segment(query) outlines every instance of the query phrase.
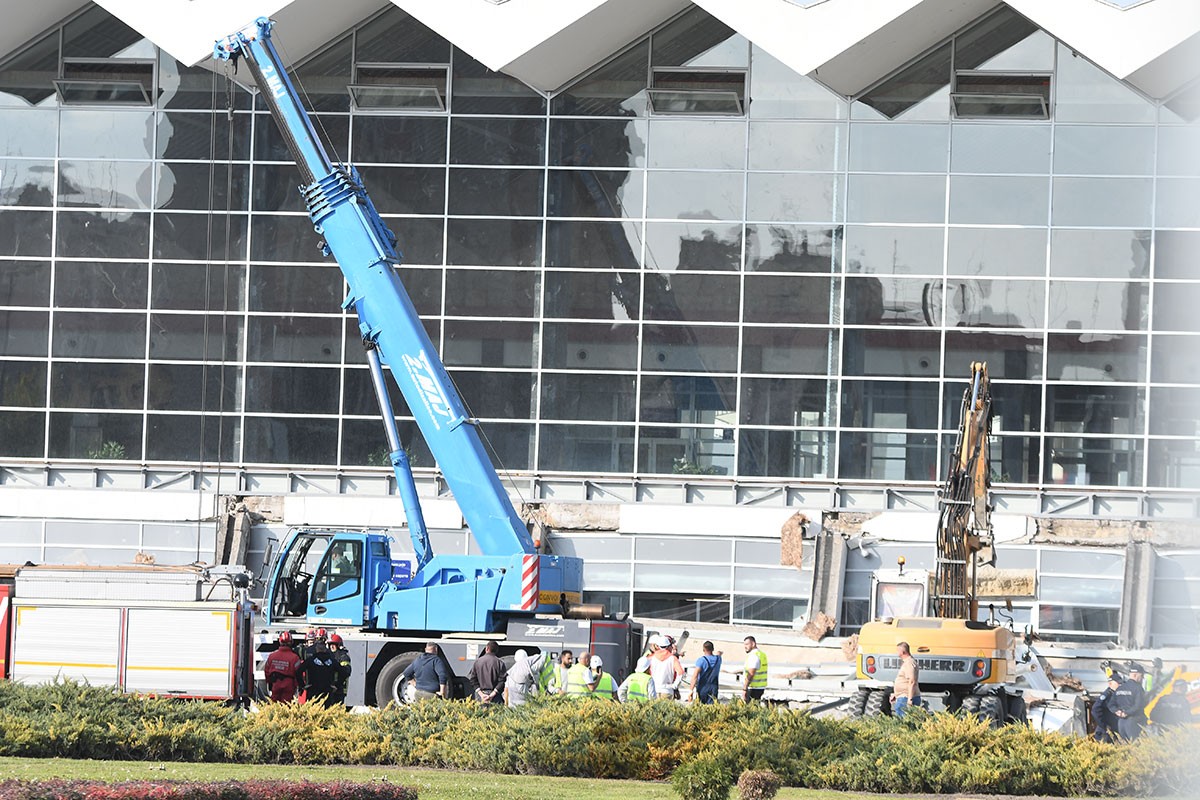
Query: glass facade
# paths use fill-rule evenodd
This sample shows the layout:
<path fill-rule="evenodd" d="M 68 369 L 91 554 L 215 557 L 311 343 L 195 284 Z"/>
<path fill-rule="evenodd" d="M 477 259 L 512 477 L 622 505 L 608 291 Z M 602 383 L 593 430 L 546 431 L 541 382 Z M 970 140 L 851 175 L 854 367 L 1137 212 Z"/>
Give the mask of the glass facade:
<path fill-rule="evenodd" d="M 632 475 L 935 484 L 943 472 L 970 361 L 988 360 L 996 394 L 994 481 L 1019 488 L 1200 489 L 1196 302 L 1200 297 L 1200 165 L 1197 124 L 1129 88 L 1003 7 L 851 101 L 796 73 L 695 7 L 549 98 L 485 67 L 396 8 L 387 9 L 296 67 L 332 154 L 359 166 L 376 205 L 400 238 L 403 281 L 503 469 L 528 474 Z M 384 444 L 353 322 L 341 310 L 341 273 L 320 256 L 282 139 L 253 95 L 203 70 L 186 68 L 94 5 L 0 66 L 0 461 L 87 461 L 379 469 Z M 144 61 L 153 77 L 148 105 L 67 102 L 51 85 L 65 60 L 83 57 Z M 345 88 L 381 64 L 415 64 L 434 77 L 443 109 L 359 107 Z M 957 115 L 949 95 L 994 73 L 1042 76 L 1049 103 L 1043 120 L 995 104 Z M 435 466 L 397 396 L 402 433 L 419 472 Z M 723 615 L 776 613 L 726 575 L 735 603 Z M 626 587 L 651 605 L 663 582 L 635 571 Z M 716 86 L 727 105 L 708 105 L 687 86 Z"/>

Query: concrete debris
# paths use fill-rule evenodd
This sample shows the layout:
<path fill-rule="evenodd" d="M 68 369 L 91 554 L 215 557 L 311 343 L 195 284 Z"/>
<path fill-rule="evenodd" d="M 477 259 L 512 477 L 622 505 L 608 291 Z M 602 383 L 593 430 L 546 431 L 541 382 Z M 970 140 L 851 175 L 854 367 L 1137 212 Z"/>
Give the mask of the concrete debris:
<path fill-rule="evenodd" d="M 1083 683 L 1077 678 L 1070 673 L 1059 676 L 1051 671 L 1048 675 L 1051 682 L 1059 689 L 1082 693 L 1085 689 Z"/>
<path fill-rule="evenodd" d="M 1035 519 L 1036 529 L 1032 538 L 1033 543 L 1088 546 L 1123 546 L 1130 543 L 1148 542 L 1158 547 L 1192 546 L 1195 540 L 1196 524 L 1194 520 L 1172 519 L 1116 519 L 1039 517 Z"/>
<path fill-rule="evenodd" d="M 780 564 L 786 566 L 793 566 L 800 570 L 803 563 L 803 539 L 810 520 L 803 512 L 797 512 L 790 517 L 781 528 L 781 551 Z"/>
<path fill-rule="evenodd" d="M 155 555 L 141 551 L 140 551 L 135 554 L 133 561 L 134 564 L 145 565 L 150 565 L 156 563 Z"/>
<path fill-rule="evenodd" d="M 982 598 L 999 598 L 1036 597 L 1036 569 L 1000 569 L 981 565 L 978 569 L 978 596 Z"/>
<path fill-rule="evenodd" d="M 815 676 L 813 672 L 805 668 L 803 668 L 793 672 L 777 676 L 783 679 L 810 680 L 814 679 Z"/>
<path fill-rule="evenodd" d="M 845 639 L 842 645 L 842 651 L 846 661 L 857 662 L 859 635 L 855 633 Z"/>
<path fill-rule="evenodd" d="M 620 505 L 613 503 L 541 503 L 536 505 L 528 505 L 523 509 L 522 517 L 524 521 L 533 523 L 551 531 L 618 531 L 620 526 Z"/>
<path fill-rule="evenodd" d="M 802 634 L 813 641 L 819 641 L 836 629 L 836 620 L 831 616 L 822 611 L 818 611 L 811 617 L 801 631 Z"/>

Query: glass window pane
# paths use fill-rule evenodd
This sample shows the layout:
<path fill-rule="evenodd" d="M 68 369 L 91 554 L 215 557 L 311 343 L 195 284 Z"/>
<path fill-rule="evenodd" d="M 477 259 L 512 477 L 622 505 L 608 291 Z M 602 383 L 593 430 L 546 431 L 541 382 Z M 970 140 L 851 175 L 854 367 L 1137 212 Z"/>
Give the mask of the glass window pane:
<path fill-rule="evenodd" d="M 1200 175 L 1200 147 L 1196 147 L 1200 139 L 1200 128 L 1193 126 L 1160 126 L 1158 130 L 1158 140 L 1157 171 L 1159 175 L 1195 176 Z"/>
<path fill-rule="evenodd" d="M 361 466 L 390 467 L 387 442 L 380 420 L 376 419 L 364 420 L 347 419 L 342 423 L 342 440 L 341 461 L 343 465 Z M 412 467 L 432 467 L 435 462 L 414 422 L 403 420 L 396 420 L 401 440 Z M 451 535 L 438 532 L 431 532 L 431 540 L 437 553 L 463 552 L 465 548 L 460 534 Z M 403 536 L 392 549 L 405 548 L 405 552 L 411 552 L 408 536 Z M 454 541 L 456 546 L 448 546 L 449 542 L 438 539 Z"/>
<path fill-rule="evenodd" d="M 1043 229 L 999 228 L 963 228 L 951 227 L 949 231 L 947 268 L 950 275 L 991 275 L 999 277 L 1043 276 L 1046 269 L 1047 230 Z"/>
<path fill-rule="evenodd" d="M 63 212 L 58 213 L 57 254 L 61 257 L 145 259 L 148 251 L 149 239 L 150 215 L 145 213 L 113 212 Z"/>
<path fill-rule="evenodd" d="M 163 309 L 182 309 L 201 310 L 205 309 L 238 311 L 244 308 L 244 267 L 237 265 L 172 264 L 154 263 L 151 268 L 151 307 Z"/>
<path fill-rule="evenodd" d="M 215 156 L 220 160 L 228 159 L 245 161 L 250 158 L 251 114 L 237 113 L 231 121 L 225 114 L 201 113 L 159 112 L 156 117 L 157 133 L 157 157 L 168 159 L 191 159 L 208 160 Z M 206 95 L 205 108 L 209 107 L 212 95 Z M 231 133 L 233 141 L 232 150 L 230 146 Z"/>
<path fill-rule="evenodd" d="M 46 379 L 47 367 L 45 363 L 14 361 L 0 361 L 0 405 L 7 406 L 34 407 L 44 407 L 46 403 Z"/>
<path fill-rule="evenodd" d="M 211 170 L 209 164 L 169 164 L 159 163 L 156 168 L 154 208 L 207 210 L 212 208 L 217 216 L 226 210 L 247 210 L 249 169 L 239 165 L 213 163 Z M 219 218 L 213 222 L 218 226 L 223 225 Z M 293 187 L 288 187 L 298 196 Z M 231 185 L 233 193 L 228 193 Z"/>
<path fill-rule="evenodd" d="M 1151 381 L 1191 384 L 1200 383 L 1200 336 L 1156 335 L 1152 337 L 1152 356 Z"/>
<path fill-rule="evenodd" d="M 50 432 L 49 457 L 57 458 L 103 460 L 140 460 L 142 445 L 142 414 L 77 412 L 50 413 Z"/>
<path fill-rule="evenodd" d="M 642 236 L 640 223 L 628 222 L 580 222 L 552 220 L 547 223 L 546 263 L 548 267 L 615 268 L 636 268 L 640 263 L 641 240 Z"/>
<path fill-rule="evenodd" d="M 831 322 L 831 309 L 836 306 L 836 299 L 833 295 L 834 283 L 829 277 L 799 276 L 753 275 L 745 278 L 745 321 L 755 323 L 778 323 L 785 324 L 804 323 L 827 324 Z"/>
<path fill-rule="evenodd" d="M 239 367 L 192 364 L 163 364 L 151 363 L 149 373 L 148 408 L 154 410 L 193 411 L 222 409 L 228 411 L 238 411 L 241 394 L 241 371 Z"/>
<path fill-rule="evenodd" d="M 369 370 L 365 368 L 349 368 L 344 371 L 342 394 L 343 400 L 342 413 L 349 415 L 363 415 L 375 418 L 381 415 Z M 411 416 L 411 412 L 403 398 L 398 386 L 392 377 L 390 368 L 384 367 L 385 384 L 394 414 L 398 416 Z M 376 438 L 383 437 L 382 425 L 376 431 Z M 391 467 L 390 461 L 383 460 L 379 465 Z"/>
<path fill-rule="evenodd" d="M 451 376 L 472 417 L 491 419 L 528 419 L 532 416 L 534 387 L 534 379 L 532 373 L 516 372 L 491 372 L 455 370 Z"/>
<path fill-rule="evenodd" d="M 510 367 L 533 367 L 534 342 L 536 335 L 536 323 L 517 322 L 448 320 L 445 325 L 446 340 L 443 352 L 443 360 L 447 365 L 460 366 Z"/>
<path fill-rule="evenodd" d="M 155 235 L 153 241 L 153 259 L 201 260 L 205 261 L 220 260 L 238 261 L 246 258 L 247 228 L 248 221 L 246 215 L 236 214 L 223 217 L 220 224 L 212 225 L 207 214 L 168 212 L 159 212 L 154 215 Z M 310 232 L 305 242 L 316 242 Z M 310 256 L 308 260 L 319 260 L 320 255 Z"/>
<path fill-rule="evenodd" d="M 670 169 L 691 168 L 714 169 L 742 169 L 746 160 L 746 126 L 743 120 L 732 121 L 693 119 L 667 119 L 657 118 L 649 121 L 650 146 L 647 163 L 649 167 Z"/>
<path fill-rule="evenodd" d="M 539 273 L 528 271 L 502 270 L 473 270 L 449 269 L 446 273 L 446 316 L 532 317 L 536 314 L 540 290 Z"/>
<path fill-rule="evenodd" d="M 1200 489 L 1200 440 L 1159 440 L 1151 439 L 1149 443 L 1150 451 L 1148 485 L 1187 489 Z M 1156 582 L 1155 591 L 1157 599 L 1162 584 L 1161 580 Z"/>
<path fill-rule="evenodd" d="M 840 170 L 845 166 L 845 124 L 832 123 L 751 121 L 749 133 L 749 168 L 753 170 L 798 170 L 813 171 Z M 754 104 L 761 100 L 755 95 Z M 803 80 L 797 75 L 796 81 Z"/>
<path fill-rule="evenodd" d="M 140 409 L 144 406 L 145 368 L 142 364 L 130 364 L 73 362 L 56 362 L 53 367 L 51 386 L 51 406 L 57 408 Z"/>
<path fill-rule="evenodd" d="M 341 271 L 335 267 L 297 266 L 273 266 L 252 264 L 249 288 L 249 308 L 253 311 L 332 313 L 339 309 L 343 292 L 343 280 Z"/>
<path fill-rule="evenodd" d="M 337 421 L 331 419 L 262 417 L 247 417 L 244 422 L 244 457 L 247 462 L 256 463 L 304 464 L 334 464 L 336 459 Z"/>
<path fill-rule="evenodd" d="M 1149 175 L 1154 173 L 1154 127 L 1057 125 L 1055 129 L 1054 150 L 1054 173 L 1059 174 L 1122 175 Z"/>
<path fill-rule="evenodd" d="M 342 323 L 340 318 L 309 318 L 290 316 L 274 317 L 252 316 L 249 320 L 247 334 L 247 361 L 258 361 L 317 363 L 339 363 L 342 347 Z"/>
<path fill-rule="evenodd" d="M 616 324 L 558 323 L 548 322 L 543 324 L 542 341 L 542 367 L 549 369 L 614 370 L 633 371 L 638 367 L 638 326 L 634 324 Z"/>
<path fill-rule="evenodd" d="M 736 275 L 693 274 L 682 272 L 671 276 L 669 284 L 659 276 L 651 275 L 646 276 L 644 295 L 644 320 L 736 322 L 739 314 L 740 278 Z"/>
<path fill-rule="evenodd" d="M 396 167 L 367 166 L 362 168 L 361 173 L 364 186 L 368 189 L 373 203 L 381 214 L 444 214 L 446 170 L 442 168 Z M 456 212 L 461 213 L 478 213 L 474 212 Z"/>
<path fill-rule="evenodd" d="M 1052 221 L 1055 226 L 1089 226 L 1149 228 L 1151 224 L 1152 196 L 1152 180 L 1139 178 L 1056 178 L 1053 183 Z"/>
<path fill-rule="evenodd" d="M 759 567 L 739 567 L 734 568 L 734 587 L 736 591 L 761 593 L 780 594 L 806 597 L 811 590 L 812 578 L 811 573 L 804 573 L 792 567 L 763 568 Z"/>
<path fill-rule="evenodd" d="M 241 438 L 240 421 L 236 416 L 205 415 L 150 415 L 147 420 L 146 458 L 153 461 L 190 462 L 201 461 L 237 461 L 236 445 Z M 218 451 L 218 440 L 221 445 Z"/>
<path fill-rule="evenodd" d="M 550 123 L 550 164 L 581 167 L 644 167 L 648 135 L 648 122 L 640 119 L 552 119 Z"/>
<path fill-rule="evenodd" d="M 19 160 L 0 158 L 0 205 L 9 206 L 52 207 L 54 203 L 54 164 L 50 161 Z M 64 168 L 71 162 L 63 162 Z"/>
<path fill-rule="evenodd" d="M 752 44 L 751 50 L 752 66 L 750 73 L 750 93 L 753 100 L 749 108 L 749 114 L 752 119 L 768 118 L 795 119 L 845 119 L 848 115 L 848 103 L 814 79 L 797 73 L 756 44 Z"/>
<path fill-rule="evenodd" d="M 1059 43 L 1055 78 L 1055 118 L 1061 122 L 1152 123 L 1155 117 L 1154 103 L 1143 98 L 1133 89 L 1102 71 L 1068 46 Z"/>
<path fill-rule="evenodd" d="M 58 114 L 53 109 L 35 110 L 25 107 L 0 109 L 0 152 L 12 157 L 54 157 L 56 149 Z M 57 76 L 57 55 L 52 56 L 53 74 L 47 74 L 45 81 L 40 84 L 47 89 L 32 89 L 27 91 L 46 93 L 49 98 L 53 96 L 50 81 Z M 7 73 L 0 72 L 0 97 L 12 95 L 5 79 Z"/>
<path fill-rule="evenodd" d="M 60 161 L 58 204 L 65 207 L 85 207 L 144 209 L 151 207 L 151 162 L 75 161 Z"/>
<path fill-rule="evenodd" d="M 384 115 L 376 116 L 357 114 L 353 118 L 354 132 L 353 155 L 354 163 L 409 164 L 444 164 L 446 159 L 448 119 L 444 117 L 432 117 L 401 115 Z"/>
<path fill-rule="evenodd" d="M 60 312 L 55 314 L 53 356 L 65 358 L 144 358 L 146 350 L 146 315 L 141 313 Z"/>
<path fill-rule="evenodd" d="M 1121 582 L 1117 580 L 1099 580 L 1093 577 L 1086 580 L 1075 578 L 1044 575 L 1039 579 L 1039 598 L 1049 602 L 1094 606 L 1098 605 L 1119 606 L 1121 599 Z"/>
<path fill-rule="evenodd" d="M 1116 434 L 1135 435 L 1141 432 L 1143 424 L 1144 391 L 1133 387 L 1125 387 L 1097 385 L 1085 386 L 1061 386 L 1051 385 L 1047 387 L 1046 431 L 1067 434 Z M 1063 438 L 1062 442 L 1079 442 Z"/>
<path fill-rule="evenodd" d="M 1047 376 L 1050 380 L 1139 382 L 1146 380 L 1146 337 L 1129 335 L 1050 333 L 1047 342 Z"/>
<path fill-rule="evenodd" d="M 590 473 L 633 472 L 633 426 L 595 425 L 557 425 L 543 424 L 541 427 L 538 464 L 539 470 Z"/>
<path fill-rule="evenodd" d="M 841 425 L 846 427 L 871 428 L 938 429 L 938 396 L 939 388 L 936 383 L 905 381 L 847 381 L 842 382 L 841 397 Z"/>
<path fill-rule="evenodd" d="M 541 222 L 532 220 L 450 219 L 447 235 L 448 242 L 447 263 L 455 265 L 534 266 L 539 263 L 541 244 Z"/>
<path fill-rule="evenodd" d="M 1034 432 L 1041 431 L 1041 387 L 1036 385 L 992 382 L 993 434 Z M 942 429 L 956 432 L 961 420 L 962 402 L 971 385 L 962 377 L 970 374 L 969 367 L 956 373 L 947 373 L 954 377 L 945 387 L 943 394 Z M 953 436 L 947 440 L 947 453 L 953 446 Z M 994 378 L 996 373 L 989 370 Z"/>
<path fill-rule="evenodd" d="M 393 217 L 384 219 L 386 225 L 398 236 L 398 248 L 401 252 L 403 263 L 410 264 L 441 265 L 444 261 L 443 254 L 444 219 L 439 218 L 397 218 Z"/>
<path fill-rule="evenodd" d="M 802 173 L 750 173 L 747 177 L 747 219 L 758 221 L 780 221 L 784 222 L 805 221 L 821 222 L 834 221 L 838 218 L 841 202 L 839 176 L 832 174 Z"/>
<path fill-rule="evenodd" d="M 502 118 L 453 118 L 450 129 L 450 164 L 518 166 L 522 165 L 541 166 L 544 160 L 545 121 L 540 119 Z"/>
<path fill-rule="evenodd" d="M 931 172 L 942 173 L 946 172 L 949 135 L 949 126 L 944 124 L 930 125 L 903 125 L 861 123 L 850 126 L 849 165 L 850 171 L 883 172 Z"/>
<path fill-rule="evenodd" d="M 1150 251 L 1150 231 L 1092 230 L 1080 230 L 1058 229 L 1052 233 L 1050 267 L 1052 276 L 1060 277 L 1121 278 L 1145 278 L 1148 274 Z"/>
<path fill-rule="evenodd" d="M 588 562 L 606 560 L 630 560 L 632 551 L 633 537 L 580 535 L 565 535 L 554 533 L 548 536 L 553 552 L 583 559 Z"/>
<path fill-rule="evenodd" d="M 1033 177 L 983 176 L 951 176 L 951 190 L 950 223 L 955 224 L 1002 224 L 1047 225 L 1048 194 L 1047 179 Z"/>
<path fill-rule="evenodd" d="M 0 309 L 0 356 L 46 356 L 48 348 L 49 313 L 39 311 L 12 311 Z"/>
<path fill-rule="evenodd" d="M 952 50 L 950 43 L 946 43 L 885 80 L 853 104 L 852 114 L 856 117 L 875 119 L 882 117 L 888 119 L 945 119 L 948 115 L 948 91 L 951 78 Z"/>
<path fill-rule="evenodd" d="M 540 216 L 543 208 L 543 172 L 539 170 L 501 169 L 450 169 L 448 213 L 453 214 L 499 216 Z M 428 213 L 441 213 L 440 203 L 437 208 Z"/>
<path fill-rule="evenodd" d="M 733 608 L 732 619 L 733 623 L 766 624 L 778 623 L 792 626 L 800 624 L 808 610 L 808 597 L 761 597 L 750 595 L 734 595 L 733 600 Z"/>
<path fill-rule="evenodd" d="M 840 233 L 833 228 L 819 228 L 774 224 L 760 224 L 746 226 L 745 266 L 747 270 L 770 272 L 811 272 L 826 273 L 835 269 L 840 249 Z"/>
<path fill-rule="evenodd" d="M 543 373 L 542 380 L 540 418 L 555 420 L 609 421 L 634 422 L 636 410 L 636 381 L 635 376 Z"/>
<path fill-rule="evenodd" d="M 453 54 L 452 110 L 457 114 L 521 114 L 540 115 L 545 113 L 545 100 L 540 94 L 515 78 L 490 70 L 456 47 Z M 452 127 L 461 121 L 454 120 Z M 478 162 L 457 162 L 462 163 L 482 163 Z"/>
<path fill-rule="evenodd" d="M 742 429 L 739 433 L 737 470 L 739 475 L 747 476 L 817 478 L 822 479 L 832 475 L 833 432 L 806 430 L 790 431 Z"/>
<path fill-rule="evenodd" d="M 744 186 L 744 174 L 731 172 L 683 172 L 653 171 L 647 175 L 647 216 L 657 218 L 682 218 L 724 220 L 737 220 L 742 218 Z"/>
<path fill-rule="evenodd" d="M 1191 279 L 1200 273 L 1200 231 L 1165 231 L 1161 230 L 1156 233 L 1154 264 L 1154 276 L 1159 278 Z"/>
<path fill-rule="evenodd" d="M 736 328 L 714 327 L 705 327 L 693 325 L 647 325 L 643 327 L 642 369 L 652 371 L 695 372 L 735 372 L 737 367 L 738 332 Z"/>
<path fill-rule="evenodd" d="M 741 260 L 741 225 L 703 223 L 678 223 L 652 222 L 646 224 L 646 266 L 661 272 L 681 270 L 737 270 Z"/>
<path fill-rule="evenodd" d="M 705 562 L 726 565 L 731 561 L 730 549 L 732 542 L 727 539 L 688 537 L 684 540 L 677 537 L 638 536 L 635 541 L 633 560 L 640 562 Z M 681 549 L 681 545 L 685 545 L 685 549 Z M 775 549 L 778 553 L 778 543 Z"/>
<path fill-rule="evenodd" d="M 952 126 L 951 143 L 951 171 L 957 173 L 993 173 L 1008 174 L 1021 173 L 1044 174 L 1050 172 L 1051 130 L 1047 125 L 1005 124 L 960 124 Z"/>
<path fill-rule="evenodd" d="M 851 277 L 846 280 L 846 294 L 845 317 L 847 322 L 856 324 L 901 326 L 908 325 L 928 327 L 940 324 L 941 307 L 937 299 L 942 290 L 942 279 L 874 278 Z"/>
<path fill-rule="evenodd" d="M 552 104 L 552 114 L 575 116 L 611 116 L 615 117 L 646 116 L 645 92 L 649 74 L 649 41 L 645 40 L 582 78 L 554 97 Z"/>
<path fill-rule="evenodd" d="M 704 624 L 729 624 L 729 597 L 720 595 L 700 597 L 695 596 L 695 590 L 684 591 L 680 588 L 680 593 L 664 593 L 638 592 L 634 594 L 633 611 L 636 615 L 662 619 L 675 619 Z"/>
<path fill-rule="evenodd" d="M 945 218 L 946 179 L 938 176 L 872 175 L 856 174 L 849 177 L 846 202 L 846 217 L 849 222 L 881 222 L 926 223 L 942 222 Z"/>
<path fill-rule="evenodd" d="M 11 256 L 50 257 L 52 248 L 52 227 L 53 211 L 0 211 L 0 255 Z"/>
<path fill-rule="evenodd" d="M 1167 331 L 1195 332 L 1200 330 L 1200 322 L 1197 318 L 1195 300 L 1200 297 L 1200 285 L 1187 283 L 1159 283 L 1156 287 L 1154 307 L 1154 326 L 1156 330 Z"/>
<path fill-rule="evenodd" d="M 50 262 L 30 262 L 12 261 L 5 263 L 0 271 L 0 306 L 48 306 L 50 295 Z"/>
<path fill-rule="evenodd" d="M 832 422 L 830 390 L 830 383 L 824 379 L 760 378 L 743 378 L 741 382 L 740 411 L 739 420 L 743 424 L 801 427 L 824 426 Z"/>
<path fill-rule="evenodd" d="M 640 288 L 638 274 L 629 272 L 558 272 L 546 271 L 545 276 L 544 305 L 543 316 L 549 318 L 614 319 L 627 320 L 637 318 L 640 307 Z"/>
<path fill-rule="evenodd" d="M 667 423 L 697 423 L 710 425 L 724 419 L 724 414 L 733 410 L 736 402 L 736 388 L 733 378 L 717 378 L 686 376 L 644 376 L 641 383 L 639 407 L 640 420 L 644 422 Z M 682 433 L 676 429 L 663 429 L 665 433 L 660 434 L 669 439 L 678 439 Z M 714 431 L 704 432 L 696 431 L 697 435 L 713 439 Z M 721 439 L 726 435 L 726 431 L 719 431 L 715 434 Z"/>
<path fill-rule="evenodd" d="M 1163 178 L 1158 181 L 1157 187 L 1155 217 L 1159 227 L 1200 227 L 1200 210 L 1196 209 L 1200 201 L 1200 179 L 1186 178 Z"/>
<path fill-rule="evenodd" d="M 620 564 L 597 562 L 589 559 L 584 562 L 584 581 L 586 586 L 609 587 L 625 588 L 629 586 L 631 581 L 632 565 L 627 563 Z"/>
<path fill-rule="evenodd" d="M 932 433 L 878 432 L 843 432 L 841 436 L 841 446 L 839 464 L 840 477 L 844 479 L 865 479 L 885 481 L 909 480 L 930 481 L 938 480 L 936 459 L 937 455 L 937 435 Z"/>
<path fill-rule="evenodd" d="M 986 331 L 949 331 L 946 335 L 945 375 L 950 376 L 969 375 L 971 362 L 984 361 L 988 363 L 990 376 L 993 380 L 1002 378 L 1022 380 L 1039 379 L 1042 375 L 1043 338 L 1040 330 L 1026 334 Z"/>
<path fill-rule="evenodd" d="M 1124 557 L 1123 553 L 1090 552 L 1074 548 L 1069 550 L 1043 549 L 1040 554 L 1042 572 L 1082 576 L 1092 576 L 1102 578 L 1122 578 L 1124 573 Z M 1120 592 L 1118 588 L 1114 604 L 1120 604 Z"/>
<path fill-rule="evenodd" d="M 1197 413 L 1200 408 L 1200 390 L 1193 388 L 1165 387 L 1151 387 L 1150 403 L 1150 434 L 1182 436 L 1193 436 L 1200 435 L 1200 420 Z"/>
<path fill-rule="evenodd" d="M 1049 285 L 1049 312 L 1048 327 L 1053 329 L 1084 330 L 1145 330 L 1147 326 L 1146 316 L 1148 285 L 1140 282 L 1051 281 Z"/>
<path fill-rule="evenodd" d="M 324 258 L 318 247 L 320 237 L 314 232 L 311 220 L 306 216 L 259 215 L 252 217 L 251 259 L 258 261 L 280 261 L 321 262 Z"/>
<path fill-rule="evenodd" d="M 871 375 L 913 377 L 934 376 L 940 374 L 940 336 L 936 331 L 922 330 L 902 330 L 893 328 L 881 330 L 858 330 L 850 329 L 843 332 L 843 375 Z"/>
<path fill-rule="evenodd" d="M 728 566 L 679 565 L 634 563 L 634 587 L 638 589 L 657 589 L 695 592 L 698 587 L 703 587 L 704 593 L 728 592 L 730 581 L 730 570 Z"/>
<path fill-rule="evenodd" d="M 254 116 L 254 145 L 253 152 L 255 161 L 273 161 L 294 164 L 294 160 L 276 124 L 269 114 L 259 113 Z M 346 153 L 349 134 L 349 119 L 346 115 L 332 114 L 313 114 L 312 119 L 315 130 L 327 153 L 332 154 L 337 161 L 337 154 Z M 299 170 L 295 171 L 297 184 L 299 179 Z M 349 100 L 349 94 L 344 94 L 347 104 Z"/>
<path fill-rule="evenodd" d="M 185 360 L 225 359 L 232 360 L 240 358 L 243 323 L 239 316 L 204 315 L 152 314 L 149 348 L 151 358 L 158 360 L 178 359 Z"/>
<path fill-rule="evenodd" d="M 7 457 L 41 459 L 44 453 L 46 418 L 45 412 L 32 412 L 0 411 L 0 455 Z M 5 538 L 10 540 L 10 534 L 6 531 Z"/>
<path fill-rule="evenodd" d="M 154 113 L 148 110 L 63 109 L 60 113 L 59 140 L 59 156 L 63 158 L 82 159 L 90 158 L 113 159 L 150 159 L 153 155 L 155 122 Z"/>
<path fill-rule="evenodd" d="M 944 310 L 944 324 L 949 327 L 1022 328 L 1041 328 L 1044 315 L 1045 301 L 1045 285 L 1040 281 L 1017 281 L 960 278 L 948 280 L 944 292 L 939 289 L 931 290 L 929 302 L 933 309 L 933 319 L 938 319 Z"/>
<path fill-rule="evenodd" d="M 146 263 L 78 263 L 61 261 L 56 268 L 55 295 L 55 307 L 140 309 L 146 307 L 148 271 Z"/>
<path fill-rule="evenodd" d="M 654 66 L 721 66 L 726 67 L 745 66 L 748 55 L 746 41 L 723 22 L 702 9 L 693 8 L 654 34 L 652 41 L 653 51 L 652 62 Z"/>
<path fill-rule="evenodd" d="M 814 329 L 782 327 L 748 327 L 743 329 L 741 368 L 743 373 L 789 374 L 808 374 L 825 375 L 835 371 L 838 354 L 837 332 L 829 329 Z"/>
<path fill-rule="evenodd" d="M 736 540 L 735 545 L 735 563 L 745 564 L 779 565 L 781 557 L 781 546 L 779 540 Z"/>
<path fill-rule="evenodd" d="M 339 377 L 337 369 L 306 367 L 249 366 L 246 371 L 246 410 L 250 412 L 271 412 L 287 414 L 333 414 L 338 412 L 339 388 Z"/>
<path fill-rule="evenodd" d="M 855 226 L 846 226 L 846 271 L 852 273 L 883 274 L 918 274 L 941 275 L 944 243 L 944 228 Z"/>

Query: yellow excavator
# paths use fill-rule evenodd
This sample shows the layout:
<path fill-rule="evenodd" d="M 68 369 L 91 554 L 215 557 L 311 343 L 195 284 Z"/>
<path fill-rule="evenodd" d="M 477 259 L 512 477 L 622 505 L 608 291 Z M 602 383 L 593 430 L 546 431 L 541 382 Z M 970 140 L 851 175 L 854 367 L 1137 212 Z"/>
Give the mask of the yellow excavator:
<path fill-rule="evenodd" d="M 940 500 L 935 571 L 905 570 L 903 557 L 898 571 L 878 570 L 872 583 L 871 618 L 860 630 L 856 665 L 860 686 L 849 702 L 850 717 L 890 714 L 890 691 L 900 665 L 897 644 L 907 642 L 920 667 L 919 681 L 924 698 L 940 695 L 946 710 L 973 713 L 995 724 L 1026 721 L 1026 705 L 1020 689 L 1014 685 L 1018 675 L 1038 668 L 1026 644 L 1011 628 L 978 619 L 977 567 L 994 561 L 989 498 L 990 478 L 989 445 L 992 417 L 992 401 L 986 361 L 971 364 L 971 380 L 963 398 L 958 433 Z"/>

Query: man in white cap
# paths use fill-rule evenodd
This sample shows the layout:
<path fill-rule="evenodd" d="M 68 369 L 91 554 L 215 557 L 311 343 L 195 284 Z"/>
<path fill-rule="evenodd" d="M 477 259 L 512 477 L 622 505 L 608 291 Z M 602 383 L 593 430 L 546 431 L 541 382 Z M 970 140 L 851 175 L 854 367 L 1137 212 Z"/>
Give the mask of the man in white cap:
<path fill-rule="evenodd" d="M 649 673 L 651 662 L 648 657 L 642 656 L 637 663 L 635 671 L 628 676 L 618 687 L 618 699 L 623 703 L 644 703 L 656 698 L 656 693 L 653 678 Z"/>
<path fill-rule="evenodd" d="M 514 655 L 514 663 L 507 673 L 504 695 L 506 704 L 510 706 L 518 706 L 525 703 L 529 695 L 534 694 L 537 686 L 537 680 L 543 664 L 547 656 L 545 652 L 530 656 L 525 649 L 519 649 Z"/>
<path fill-rule="evenodd" d="M 595 680 L 595 685 L 590 694 L 594 697 L 609 700 L 617 700 L 617 688 L 611 675 L 604 670 L 601 656 L 592 654 L 589 666 Z"/>

